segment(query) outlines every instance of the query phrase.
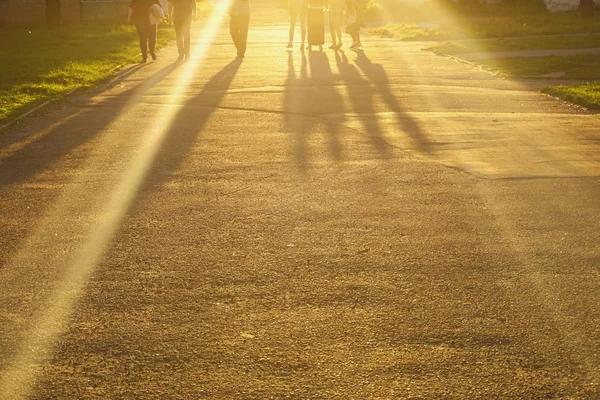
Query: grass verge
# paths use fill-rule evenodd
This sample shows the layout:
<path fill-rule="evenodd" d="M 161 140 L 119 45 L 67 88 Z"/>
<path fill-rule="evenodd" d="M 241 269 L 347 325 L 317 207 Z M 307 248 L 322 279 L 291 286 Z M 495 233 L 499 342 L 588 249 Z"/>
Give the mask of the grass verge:
<path fill-rule="evenodd" d="M 596 55 L 584 55 L 582 56 L 524 58 L 512 58 L 480 61 L 476 63 L 493 72 L 510 77 L 519 77 L 536 78 L 545 77 L 589 81 L 585 84 L 553 86 L 545 88 L 541 91 L 570 102 L 592 109 L 600 109 L 600 62 L 600 58 Z"/>
<path fill-rule="evenodd" d="M 593 80 L 600 79 L 600 58 L 596 55 L 584 55 L 580 56 L 554 57 L 524 58 L 513 58 L 479 61 L 476 63 L 482 65 L 488 69 L 506 76 L 519 77 L 541 77 L 552 75 L 558 78 L 578 80 Z"/>
<path fill-rule="evenodd" d="M 530 50 L 571 49 L 600 48 L 600 34 L 588 34 L 579 36 L 555 36 L 525 37 L 517 39 L 502 38 L 490 40 L 472 41 L 449 42 L 433 46 L 425 49 L 440 54 L 456 55 L 473 52 L 496 52 L 513 51 Z"/>
<path fill-rule="evenodd" d="M 583 49 L 600 47 L 600 18 L 584 19 L 577 13 L 557 13 L 537 12 L 517 15 L 486 16 L 482 18 L 461 18 L 442 24 L 436 29 L 423 29 L 414 24 L 395 24 L 373 30 L 374 34 L 406 40 L 483 39 L 493 39 L 487 40 L 457 41 L 439 44 L 426 49 L 436 53 L 458 55 L 474 52 L 492 52 L 536 50 Z M 596 55 L 581 55 L 577 56 L 526 58 L 509 58 L 480 61 L 476 63 L 493 72 L 512 77 L 539 77 L 594 81 L 600 80 L 600 58 Z M 543 92 L 592 109 L 600 109 L 600 83 L 596 82 L 571 86 L 558 86 L 545 88 Z"/>
<path fill-rule="evenodd" d="M 544 13 L 507 16 L 478 18 L 467 18 L 457 16 L 451 20 L 439 23 L 439 27 L 432 29 L 421 28 L 418 23 L 405 23 L 389 24 L 383 27 L 373 29 L 371 32 L 377 35 L 403 40 L 440 40 L 463 39 L 499 38 L 542 35 L 549 35 L 583 33 L 600 33 L 600 18 L 585 19 L 578 13 L 573 12 L 559 13 Z"/>
<path fill-rule="evenodd" d="M 447 39 L 446 33 L 439 29 L 427 29 L 419 27 L 417 24 L 411 23 L 403 23 L 401 24 L 389 24 L 382 27 L 374 28 L 370 30 L 370 33 L 383 37 L 392 38 L 407 41 L 431 41 Z"/>
<path fill-rule="evenodd" d="M 569 86 L 565 86 L 563 85 L 544 88 L 542 92 L 546 93 L 573 103 L 592 109 L 600 110 L 600 82 L 594 82 L 581 85 Z"/>
<path fill-rule="evenodd" d="M 82 24 L 46 29 L 0 28 L 0 46 L 3 50 L 0 54 L 0 121 L 6 120 L 31 109 L 49 99 L 61 97 L 73 89 L 89 87 L 112 75 L 114 69 L 120 65 L 136 61 L 140 51 L 135 27 L 118 25 Z M 157 46 L 163 46 L 175 36 L 170 29 L 160 29 Z"/>

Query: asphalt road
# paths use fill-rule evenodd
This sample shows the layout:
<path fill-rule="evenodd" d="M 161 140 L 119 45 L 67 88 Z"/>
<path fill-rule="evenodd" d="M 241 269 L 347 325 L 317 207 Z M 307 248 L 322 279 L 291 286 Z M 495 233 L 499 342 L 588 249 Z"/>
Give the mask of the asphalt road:
<path fill-rule="evenodd" d="M 285 13 L 254 2 L 247 58 L 235 60 L 223 11 L 195 24 L 192 59 L 175 65 L 176 49 L 162 50 L 158 61 L 131 68 L 109 84 L 93 92 L 79 93 L 0 134 L 0 399 L 599 399 L 600 391 L 600 117 L 536 92 L 537 82 L 518 82 L 498 78 L 468 65 L 421 50 L 422 46 L 364 36 L 364 51 L 287 52 Z"/>

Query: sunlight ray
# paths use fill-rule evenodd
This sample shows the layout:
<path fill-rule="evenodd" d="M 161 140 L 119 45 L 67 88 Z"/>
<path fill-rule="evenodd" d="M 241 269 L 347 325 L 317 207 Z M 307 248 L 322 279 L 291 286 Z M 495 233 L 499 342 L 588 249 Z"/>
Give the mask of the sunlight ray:
<path fill-rule="evenodd" d="M 120 173 L 116 187 L 105 188 L 108 201 L 100 201 L 102 191 L 96 192 L 94 187 L 89 187 L 89 174 L 103 170 L 106 159 L 94 159 L 80 170 L 72 186 L 66 188 L 64 193 L 48 211 L 37 228 L 5 269 L 16 273 L 10 281 L 18 283 L 20 271 L 26 266 L 32 269 L 31 274 L 35 277 L 37 267 L 63 275 L 58 283 L 50 289 L 41 306 L 35 314 L 29 329 L 6 368 L 0 372 L 0 398 L 14 400 L 30 397 L 42 365 L 52 356 L 53 348 L 59 336 L 66 329 L 69 318 L 76 303 L 108 245 L 114 237 L 135 198 L 179 108 L 175 107 L 165 107 L 152 123 L 152 128 L 130 164 Z M 217 3 L 199 36 L 197 50 L 181 71 L 169 96 L 175 104 L 182 99 L 191 79 L 198 71 L 227 13 L 229 1 Z M 53 233 L 61 230 L 78 229 L 75 250 L 54 259 L 47 259 L 44 255 L 48 248 L 62 247 L 61 237 Z M 89 224 L 73 228 L 69 216 L 82 216 Z M 112 125 L 121 124 L 128 117 L 125 112 Z M 73 198 L 85 200 L 74 205 Z"/>
<path fill-rule="evenodd" d="M 590 385 L 597 385 L 600 380 L 600 375 L 595 367 L 593 356 L 582 350 L 589 337 L 585 337 L 584 331 L 571 324 L 568 317 L 561 309 L 556 293 L 544 278 L 541 271 L 535 267 L 535 257 L 527 251 L 523 250 L 515 222 L 499 211 L 497 201 L 486 186 L 480 185 L 478 187 L 480 197 L 486 204 L 502 237 L 507 239 L 510 244 L 513 256 L 522 275 L 522 280 L 528 284 L 535 293 L 540 305 L 546 310 L 548 317 L 552 320 L 560 335 L 569 346 L 570 355 L 577 360 L 586 374 L 587 380 Z M 479 155 L 478 164 L 485 165 L 490 176 L 507 174 L 506 166 L 498 160 L 498 152 L 496 148 L 492 155 L 485 153 L 486 149 L 482 149 L 483 154 Z M 419 74 L 420 66 L 415 60 L 408 56 L 404 52 L 398 51 L 397 55 L 401 60 L 403 68 L 409 69 L 416 85 L 427 85 L 428 77 Z M 527 143 L 525 139 L 506 144 L 508 152 L 516 159 L 526 151 L 537 152 L 544 151 L 536 144 Z M 452 118 L 453 113 L 437 114 L 440 119 L 438 125 L 450 132 L 465 132 L 465 122 Z M 425 91 L 420 93 L 432 109 L 445 109 L 439 92 Z M 451 165 L 468 165 L 473 162 L 472 155 L 464 155 L 460 152 L 456 152 L 452 155 L 457 159 L 451 161 Z M 444 165 L 447 161 L 442 154 L 432 152 L 430 156 Z M 567 171 L 563 171 L 566 176 L 576 176 L 586 172 L 567 168 Z M 572 138 L 565 138 L 568 143 L 557 148 L 572 148 Z M 524 156 L 523 164 L 530 168 L 531 162 Z M 425 130 L 431 138 L 435 138 L 435 132 Z M 552 173 L 560 174 L 560 170 Z M 525 174 L 524 170 L 518 173 Z M 510 170 L 509 175 L 514 172 Z"/>

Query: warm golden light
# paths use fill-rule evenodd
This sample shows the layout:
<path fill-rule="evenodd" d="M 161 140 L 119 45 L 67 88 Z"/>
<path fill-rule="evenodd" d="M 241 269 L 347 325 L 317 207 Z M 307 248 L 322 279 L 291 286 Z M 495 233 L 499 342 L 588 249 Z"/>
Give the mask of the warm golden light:
<path fill-rule="evenodd" d="M 97 191 L 90 192 L 88 180 L 110 165 L 109 155 L 90 159 L 73 180 L 73 184 L 67 186 L 62 195 L 48 211 L 40 224 L 6 268 L 12 275 L 4 274 L 3 285 L 18 281 L 24 271 L 34 276 L 37 268 L 53 271 L 62 276 L 40 307 L 14 357 L 0 375 L 0 397 L 11 400 L 24 399 L 30 395 L 42 363 L 50 357 L 57 338 L 65 329 L 70 315 L 76 302 L 81 295 L 91 275 L 122 222 L 138 192 L 179 108 L 170 106 L 164 108 L 148 126 L 148 133 L 131 162 L 123 169 L 112 174 L 114 185 L 106 184 Z M 189 61 L 182 65 L 175 84 L 170 94 L 171 104 L 178 104 L 185 94 L 188 84 L 201 67 L 207 51 L 213 41 L 228 10 L 229 2 L 221 2 L 216 6 L 197 39 L 198 43 Z M 71 234 L 78 238 L 74 244 L 74 250 L 55 260 L 44 260 L 44 249 L 59 246 L 63 239 L 55 233 L 70 230 L 77 229 Z M 126 113 L 136 108 L 139 96 L 134 95 L 123 111 L 111 125 L 115 126 L 123 123 L 127 117 Z M 75 216 L 85 222 L 75 227 L 70 222 Z"/>

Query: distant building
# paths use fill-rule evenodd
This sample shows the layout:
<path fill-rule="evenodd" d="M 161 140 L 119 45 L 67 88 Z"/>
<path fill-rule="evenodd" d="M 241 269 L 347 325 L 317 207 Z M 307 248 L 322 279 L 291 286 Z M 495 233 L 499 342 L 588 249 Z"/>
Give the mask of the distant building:
<path fill-rule="evenodd" d="M 544 0 L 545 3 L 548 10 L 553 12 L 566 11 L 570 11 L 578 9 L 580 0 Z M 484 3 L 493 4 L 502 2 L 502 0 L 480 0 L 480 3 Z M 594 0 L 595 5 L 600 5 L 600 0 Z M 456 3 L 460 3 L 462 0 L 451 0 Z M 418 0 L 412 0 L 415 1 L 420 1 Z M 423 0 L 421 1 L 427 1 Z"/>
<path fill-rule="evenodd" d="M 60 24 L 93 21 L 125 21 L 130 0 L 0 0 L 0 25 L 27 25 Z"/>
<path fill-rule="evenodd" d="M 576 10 L 579 6 L 580 0 L 544 0 L 547 6 L 548 10 L 555 12 L 561 11 L 565 11 Z M 600 0 L 594 0 L 595 5 L 600 5 Z"/>

